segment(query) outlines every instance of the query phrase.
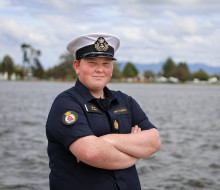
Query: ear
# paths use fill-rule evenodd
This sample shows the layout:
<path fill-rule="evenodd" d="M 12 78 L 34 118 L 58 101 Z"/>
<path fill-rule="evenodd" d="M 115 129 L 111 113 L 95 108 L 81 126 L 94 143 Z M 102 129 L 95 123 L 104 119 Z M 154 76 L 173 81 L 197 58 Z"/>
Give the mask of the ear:
<path fill-rule="evenodd" d="M 77 75 L 80 75 L 80 71 L 79 66 L 80 68 L 80 62 L 77 60 L 76 59 L 73 63 L 73 66 Z"/>

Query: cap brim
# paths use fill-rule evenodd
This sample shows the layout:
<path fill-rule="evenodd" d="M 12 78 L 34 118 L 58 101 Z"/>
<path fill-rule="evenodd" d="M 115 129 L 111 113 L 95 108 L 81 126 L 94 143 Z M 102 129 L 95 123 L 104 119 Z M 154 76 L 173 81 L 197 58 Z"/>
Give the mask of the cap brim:
<path fill-rule="evenodd" d="M 85 56 L 80 57 L 84 59 L 99 58 L 108 58 L 114 60 L 115 60 L 117 59 L 112 56 L 108 54 L 100 54 L 100 52 L 98 53 L 88 54 Z"/>

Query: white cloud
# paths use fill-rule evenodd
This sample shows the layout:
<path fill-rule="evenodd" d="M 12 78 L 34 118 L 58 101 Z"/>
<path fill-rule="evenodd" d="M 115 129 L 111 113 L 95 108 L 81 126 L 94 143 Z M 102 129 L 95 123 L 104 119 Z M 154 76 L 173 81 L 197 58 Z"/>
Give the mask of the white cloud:
<path fill-rule="evenodd" d="M 179 29 L 183 30 L 181 31 L 187 32 L 189 34 L 194 34 L 199 30 L 199 26 L 197 22 L 194 18 L 195 17 L 189 16 L 180 16 L 176 14 L 175 13 L 170 11 L 166 11 L 164 14 L 166 16 L 171 19 L 172 19 L 172 22 L 173 20 L 175 26 L 179 27 Z"/>
<path fill-rule="evenodd" d="M 153 41 L 157 43 L 164 44 L 174 43 L 175 42 L 175 38 L 171 36 L 167 36 L 160 34 L 153 28 L 151 28 L 147 33 L 149 38 Z"/>
<path fill-rule="evenodd" d="M 4 8 L 8 6 L 10 3 L 8 0 L 1 0 L 0 3 L 0 8 Z"/>
<path fill-rule="evenodd" d="M 13 20 L 9 19 L 10 20 L 5 20 L 1 19 L 1 23 L 0 27 L 1 31 L 2 34 L 12 37 L 12 39 L 17 39 L 17 40 L 24 37 L 25 36 L 25 32 L 26 28 L 24 27 L 23 27 Z"/>
<path fill-rule="evenodd" d="M 172 3 L 180 5 L 192 5 L 198 3 L 199 3 L 200 0 L 170 0 L 170 3 Z"/>
<path fill-rule="evenodd" d="M 83 1 L 79 1 L 65 0 L 67 1 L 61 0 L 50 0 L 46 1 L 43 1 L 46 3 L 47 1 L 48 5 L 49 6 L 53 9 L 55 9 L 61 11 L 65 14 L 65 13 L 69 13 L 71 11 L 76 11 L 81 8 L 82 2 Z"/>
<path fill-rule="evenodd" d="M 95 32 L 102 32 L 113 33 L 117 35 L 121 38 L 121 47 L 116 54 L 119 61 L 128 61 L 144 63 L 150 63 L 163 60 L 170 56 L 175 60 L 185 60 L 190 63 L 195 62 L 205 62 L 206 64 L 219 65 L 220 37 L 220 1 L 218 0 L 156 0 L 117 0 L 113 4 L 111 0 L 83 0 L 79 1 L 65 0 L 50 0 L 46 1 L 42 0 L 35 1 L 15 0 L 2 0 L 0 3 L 0 36 L 1 34 L 0 56 L 10 53 L 14 60 L 21 60 L 22 56 L 20 52 L 20 44 L 24 42 L 28 43 L 41 50 L 42 54 L 41 61 L 45 68 L 56 64 L 60 55 L 66 51 L 66 44 L 73 38 L 84 33 Z"/>

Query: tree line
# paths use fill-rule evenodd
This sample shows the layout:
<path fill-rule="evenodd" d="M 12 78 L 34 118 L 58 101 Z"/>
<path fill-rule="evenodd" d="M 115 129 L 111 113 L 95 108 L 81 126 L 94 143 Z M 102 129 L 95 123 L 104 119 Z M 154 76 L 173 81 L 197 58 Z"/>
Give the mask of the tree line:
<path fill-rule="evenodd" d="M 73 67 L 73 63 L 75 59 L 73 55 L 69 54 L 70 53 L 62 54 L 59 58 L 59 64 L 53 67 L 46 70 L 43 67 L 40 61 L 41 51 L 35 48 L 28 44 L 24 43 L 21 46 L 21 50 L 23 53 L 22 61 L 22 65 L 15 65 L 13 60 L 10 55 L 5 55 L 2 61 L 0 61 L 0 73 L 7 72 L 9 81 L 13 73 L 15 73 L 17 78 L 21 80 L 26 79 L 32 77 L 39 79 L 52 80 L 73 80 L 77 78 L 77 76 Z M 154 73 L 150 70 L 146 70 L 143 75 L 146 79 L 150 79 L 162 76 L 167 78 L 172 77 L 178 78 L 177 79 L 182 82 L 192 80 L 197 77 L 200 80 L 208 80 L 210 76 L 202 69 L 194 73 L 190 73 L 187 63 L 183 62 L 177 64 L 171 59 L 173 58 L 168 58 L 163 65 L 160 73 Z M 112 79 L 119 80 L 123 78 L 136 78 L 138 75 L 138 70 L 132 62 L 127 62 L 125 66 L 121 71 L 120 66 L 120 62 L 115 62 L 113 72 Z M 220 77 L 219 75 L 215 75 L 216 77 Z"/>

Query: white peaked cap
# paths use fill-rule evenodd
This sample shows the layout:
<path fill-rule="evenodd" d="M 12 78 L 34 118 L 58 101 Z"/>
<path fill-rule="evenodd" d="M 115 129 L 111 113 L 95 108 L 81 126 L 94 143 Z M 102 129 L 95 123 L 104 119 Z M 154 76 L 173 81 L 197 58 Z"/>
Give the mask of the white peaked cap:
<path fill-rule="evenodd" d="M 87 34 L 79 36 L 75 38 L 67 45 L 67 49 L 70 53 L 75 54 L 76 54 L 76 57 L 86 58 L 88 57 L 89 58 L 92 57 L 88 55 L 93 55 L 93 57 L 109 57 L 114 59 L 114 52 L 119 48 L 120 44 L 120 39 L 116 36 L 111 34 L 103 33 L 90 33 L 92 34 Z M 97 45 L 98 43 L 98 47 L 102 47 L 100 48 L 95 48 L 95 44 Z M 99 40 L 100 38 L 104 40 L 100 41 Z"/>

